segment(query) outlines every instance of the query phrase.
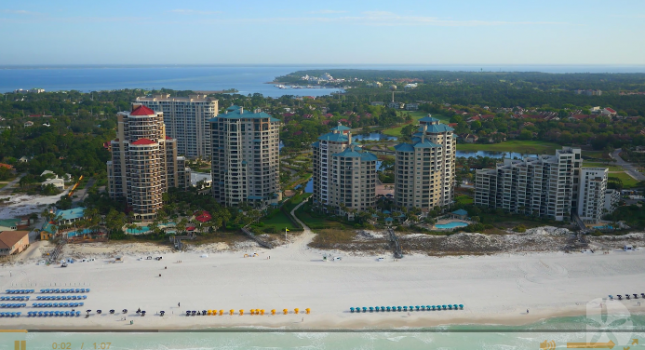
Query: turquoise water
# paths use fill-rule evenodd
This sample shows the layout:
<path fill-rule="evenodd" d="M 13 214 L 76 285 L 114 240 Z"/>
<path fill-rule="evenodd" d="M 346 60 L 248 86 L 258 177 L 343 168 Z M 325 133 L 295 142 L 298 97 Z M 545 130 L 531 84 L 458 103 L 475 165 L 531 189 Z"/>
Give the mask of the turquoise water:
<path fill-rule="evenodd" d="M 641 344 L 645 339 L 645 316 L 633 315 L 626 320 L 634 325 L 626 332 L 617 332 L 615 327 L 606 332 L 606 338 L 601 338 L 599 332 L 584 332 L 594 322 L 584 317 L 555 318 L 525 326 L 508 327 L 504 326 L 458 326 L 431 328 L 420 331 L 321 332 L 268 332 L 253 330 L 246 332 L 217 331 L 211 332 L 113 333 L 70 333 L 0 333 L 0 349 L 13 349 L 13 340 L 26 340 L 28 350 L 60 349 L 61 344 L 70 349 L 94 349 L 95 342 L 98 349 L 106 349 L 109 341 L 109 350 L 199 350 L 222 349 L 232 350 L 245 349 L 498 349 L 539 349 L 541 343 L 547 340 L 555 342 L 558 349 L 566 347 L 566 342 L 606 342 L 611 340 L 617 345 L 614 349 L 622 349 L 631 344 L 632 339 L 639 339 Z M 635 345 L 634 350 L 641 348 Z"/>
<path fill-rule="evenodd" d="M 613 226 L 609 225 L 605 226 L 593 226 L 594 229 L 603 230 L 612 230 L 614 229 Z"/>
<path fill-rule="evenodd" d="M 468 225 L 467 223 L 455 221 L 454 222 L 450 222 L 445 224 L 436 224 L 435 227 L 439 229 L 452 229 L 458 227 L 464 227 Z"/>
<path fill-rule="evenodd" d="M 148 233 L 150 230 L 148 226 L 139 226 L 138 228 L 134 229 L 126 229 L 125 233 L 129 234 L 136 235 Z M 169 222 L 167 223 L 158 224 L 160 228 L 164 228 L 172 226 L 176 226 L 174 222 Z M 175 231 L 166 231 L 167 234 L 175 233 Z"/>

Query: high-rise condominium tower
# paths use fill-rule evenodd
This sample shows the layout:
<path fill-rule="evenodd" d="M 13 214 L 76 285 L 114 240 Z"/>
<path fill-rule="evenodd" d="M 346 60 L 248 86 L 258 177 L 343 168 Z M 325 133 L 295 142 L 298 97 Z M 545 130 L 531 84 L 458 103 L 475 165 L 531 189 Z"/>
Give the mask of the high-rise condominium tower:
<path fill-rule="evenodd" d="M 162 112 L 156 112 L 145 106 L 133 104 L 131 112 L 121 112 L 117 114 L 118 122 L 117 139 L 111 141 L 112 161 L 107 161 L 108 179 L 108 190 L 110 197 L 116 199 L 125 198 L 137 218 L 144 219 L 152 218 L 162 206 L 162 193 L 166 192 L 170 187 L 185 188 L 190 186 L 190 169 L 185 166 L 185 158 L 177 156 L 176 140 L 166 136 Z"/>
<path fill-rule="evenodd" d="M 172 97 L 168 94 L 160 94 L 147 97 L 138 97 L 137 102 L 157 111 L 162 111 L 164 116 L 164 122 L 166 126 L 166 131 L 169 136 L 177 140 L 177 150 L 178 154 L 191 158 L 198 158 L 209 159 L 211 146 L 209 126 L 209 120 L 218 115 L 218 100 L 204 95 L 191 95 L 187 97 Z"/>
<path fill-rule="evenodd" d="M 259 110 L 247 111 L 241 107 L 231 106 L 226 113 L 210 119 L 212 147 L 212 187 L 213 195 L 218 202 L 228 206 L 233 206 L 246 202 L 255 206 L 260 207 L 281 201 L 281 194 L 279 178 L 279 138 L 280 120 L 273 117 Z"/>
<path fill-rule="evenodd" d="M 398 206 L 410 208 L 416 207 L 425 210 L 430 210 L 436 207 L 442 207 L 450 205 L 453 200 L 453 188 L 456 146 L 456 139 L 452 128 L 440 123 L 438 119 L 432 118 L 430 115 L 419 120 L 420 124 L 418 132 L 413 134 L 411 143 L 403 143 L 395 146 L 396 157 L 395 162 L 395 202 Z"/>
<path fill-rule="evenodd" d="M 580 175 L 578 201 L 578 215 L 584 222 L 591 223 L 597 223 L 606 212 L 612 212 L 611 204 L 607 205 L 607 199 L 611 202 L 612 198 L 607 198 L 608 168 L 583 168 Z"/>
<path fill-rule="evenodd" d="M 364 151 L 357 145 L 352 144 L 352 137 L 350 128 L 343 126 L 339 123 L 330 133 L 320 136 L 317 142 L 312 144 L 313 152 L 314 203 L 324 209 L 329 206 L 340 212 L 344 209 L 364 210 L 374 206 L 376 199 L 376 166 L 377 158 L 374 154 Z"/>
<path fill-rule="evenodd" d="M 474 204 L 493 208 L 499 208 L 510 212 L 545 217 L 560 221 L 571 216 L 573 209 L 578 208 L 579 195 L 579 181 L 582 168 L 581 150 L 578 148 L 564 147 L 554 155 L 542 155 L 535 157 L 527 157 L 522 160 L 505 159 L 503 163 L 498 163 L 495 169 L 481 169 L 476 172 Z"/>

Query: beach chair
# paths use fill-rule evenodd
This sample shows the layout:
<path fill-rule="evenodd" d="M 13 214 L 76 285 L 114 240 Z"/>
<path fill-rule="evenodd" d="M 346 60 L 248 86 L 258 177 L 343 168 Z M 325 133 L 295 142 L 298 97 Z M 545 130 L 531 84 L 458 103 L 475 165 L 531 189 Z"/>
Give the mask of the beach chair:
<path fill-rule="evenodd" d="M 403 306 L 403 311 L 407 311 L 408 309 L 408 307 L 407 306 Z"/>
<path fill-rule="evenodd" d="M 88 289 L 87 287 L 85 290 L 86 293 L 89 293 L 90 291 L 89 287 Z"/>
<path fill-rule="evenodd" d="M 77 317 L 80 316 L 80 311 L 76 311 L 76 315 Z"/>
<path fill-rule="evenodd" d="M 355 312 L 355 308 L 354 307 L 350 307 L 350 312 L 353 313 Z"/>
<path fill-rule="evenodd" d="M 382 306 L 380 307 L 382 312 L 385 312 L 386 311 L 384 306 Z"/>
<path fill-rule="evenodd" d="M 625 294 L 625 298 L 629 300 L 630 300 L 630 295 L 629 294 Z"/>
<path fill-rule="evenodd" d="M 102 312 L 102 310 L 96 310 L 96 313 L 100 315 Z"/>
<path fill-rule="evenodd" d="M 400 306 L 398 306 L 396 307 L 397 311 L 402 311 L 402 307 Z"/>
<path fill-rule="evenodd" d="M 374 311 L 374 308 L 373 307 L 369 307 L 369 311 L 372 312 Z"/>
<path fill-rule="evenodd" d="M 65 316 L 69 317 L 70 316 L 70 312 L 68 311 L 66 311 L 64 312 Z"/>
<path fill-rule="evenodd" d="M 633 293 L 635 294 L 633 294 L 634 298 L 634 299 L 638 299 L 638 294 Z"/>
<path fill-rule="evenodd" d="M 163 317 L 165 313 L 165 311 L 160 311 L 160 316 Z M 217 312 L 212 313 L 214 314 Z M 213 311 L 215 311 L 214 309 Z"/>
<path fill-rule="evenodd" d="M 83 300 L 88 298 L 86 297 L 88 296 L 83 295 L 82 298 Z"/>
<path fill-rule="evenodd" d="M 146 312 L 147 311 L 142 311 L 141 314 L 141 316 L 145 316 Z"/>

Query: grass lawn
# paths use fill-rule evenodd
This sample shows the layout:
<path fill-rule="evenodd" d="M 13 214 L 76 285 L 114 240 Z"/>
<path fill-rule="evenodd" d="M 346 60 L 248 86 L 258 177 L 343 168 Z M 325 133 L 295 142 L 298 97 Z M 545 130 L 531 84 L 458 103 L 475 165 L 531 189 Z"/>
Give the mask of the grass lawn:
<path fill-rule="evenodd" d="M 611 160 L 611 157 L 609 157 L 608 153 L 604 151 L 592 151 L 582 150 L 582 154 L 583 158 L 605 159 Z"/>
<path fill-rule="evenodd" d="M 459 204 L 472 204 L 474 200 L 473 199 L 472 197 L 465 195 L 459 195 L 455 197 L 456 202 Z"/>
<path fill-rule="evenodd" d="M 583 167 L 586 168 L 596 167 L 607 168 L 611 171 L 623 171 L 625 170 L 621 167 L 610 163 L 592 162 L 583 162 Z"/>
<path fill-rule="evenodd" d="M 284 205 L 284 207 L 287 212 L 291 212 L 295 207 L 307 198 L 311 196 L 313 194 L 311 193 L 302 193 L 304 194 L 299 194 L 295 196 L 288 202 Z"/>
<path fill-rule="evenodd" d="M 265 225 L 261 228 L 272 226 L 276 228 L 277 232 L 283 232 L 286 226 L 289 230 L 293 230 L 297 229 L 282 211 L 280 211 L 270 218 L 263 218 L 259 221 Z"/>
<path fill-rule="evenodd" d="M 457 151 L 463 151 L 472 152 L 481 151 L 504 152 L 514 152 L 528 154 L 554 154 L 556 149 L 561 149 L 562 146 L 551 142 L 528 140 L 513 140 L 494 144 L 457 144 Z"/>
<path fill-rule="evenodd" d="M 622 182 L 623 186 L 623 188 L 630 188 L 637 187 L 635 186 L 639 183 L 638 181 L 634 179 L 626 173 L 624 172 L 620 172 L 622 173 L 611 173 L 608 175 L 610 178 L 613 177 L 619 178 Z"/>
<path fill-rule="evenodd" d="M 383 130 L 383 134 L 397 137 L 401 136 L 400 132 L 403 127 L 408 124 L 401 124 L 401 125 L 390 128 Z M 413 112 L 409 112 L 414 120 L 413 123 L 416 124 L 418 120 L 428 115 L 426 112 L 418 111 Z M 434 115 L 433 113 L 432 117 L 438 119 L 446 124 L 449 122 L 449 118 L 438 114 Z M 405 112 L 397 112 L 400 114 Z"/>
<path fill-rule="evenodd" d="M 333 228 L 336 229 L 346 229 L 351 227 L 344 224 L 340 222 L 325 219 L 325 214 L 313 213 L 311 211 L 311 207 L 309 204 L 305 204 L 298 209 L 295 213 L 298 218 L 306 225 L 312 230 L 329 229 Z"/>

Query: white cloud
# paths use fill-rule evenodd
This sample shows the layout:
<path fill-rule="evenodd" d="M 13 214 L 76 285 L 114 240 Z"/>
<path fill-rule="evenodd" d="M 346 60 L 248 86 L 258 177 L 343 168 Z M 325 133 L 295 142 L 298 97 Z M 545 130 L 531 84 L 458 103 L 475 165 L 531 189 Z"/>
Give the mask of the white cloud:
<path fill-rule="evenodd" d="M 204 11 L 200 10 L 184 9 L 176 9 L 168 11 L 170 12 L 180 14 L 191 14 L 204 15 L 219 14 L 223 12 L 219 11 Z"/>
<path fill-rule="evenodd" d="M 336 10 L 319 10 L 315 11 L 311 11 L 307 13 L 314 14 L 336 14 L 345 13 L 348 11 Z"/>

